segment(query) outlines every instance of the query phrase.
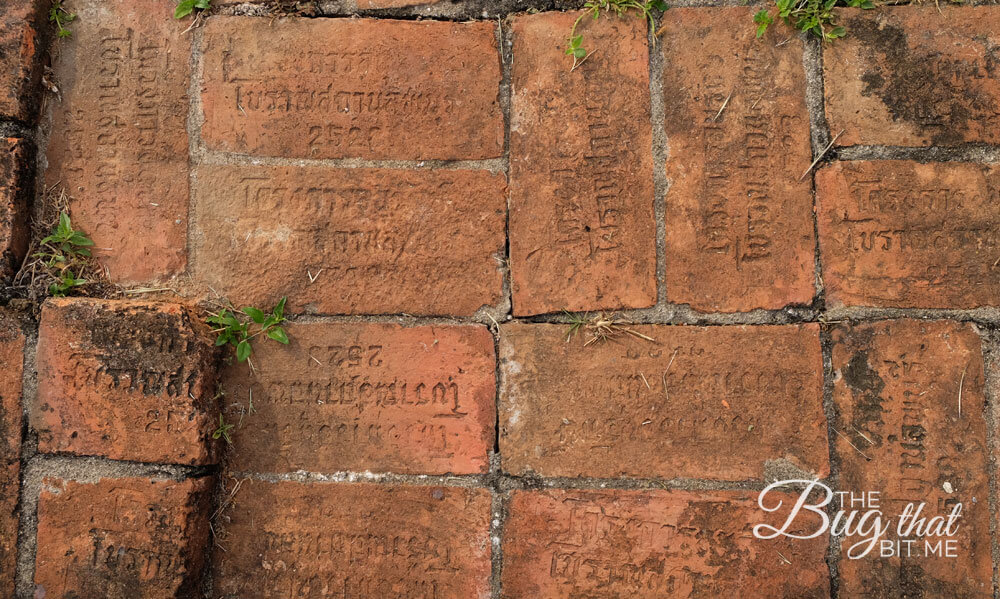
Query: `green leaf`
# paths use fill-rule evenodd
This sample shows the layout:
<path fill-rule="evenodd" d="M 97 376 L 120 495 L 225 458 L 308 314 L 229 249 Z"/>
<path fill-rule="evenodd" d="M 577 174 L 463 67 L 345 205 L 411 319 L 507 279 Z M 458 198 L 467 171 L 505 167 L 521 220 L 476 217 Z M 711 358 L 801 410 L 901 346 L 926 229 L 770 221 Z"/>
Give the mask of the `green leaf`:
<path fill-rule="evenodd" d="M 283 297 L 278 303 L 274 309 L 273 314 L 280 319 L 283 318 L 283 314 L 287 298 L 288 297 Z"/>
<path fill-rule="evenodd" d="M 249 316 L 255 323 L 260 324 L 264 323 L 266 316 L 262 311 L 254 307 L 244 307 L 243 312 Z"/>
<path fill-rule="evenodd" d="M 275 327 L 267 331 L 267 336 L 272 339 L 278 342 L 286 345 L 289 344 L 289 340 L 283 328 L 279 327 Z"/>
<path fill-rule="evenodd" d="M 580 48 L 576 48 L 574 49 L 573 50 L 573 54 L 574 58 L 579 59 L 586 57 L 587 53 L 586 49 Z"/>
<path fill-rule="evenodd" d="M 195 5 L 198 9 L 206 10 L 210 8 L 210 0 L 196 0 Z"/>
<path fill-rule="evenodd" d="M 187 16 L 192 13 L 195 6 L 195 0 L 182 0 L 175 9 L 174 18 L 179 19 Z"/>
<path fill-rule="evenodd" d="M 252 350 L 250 344 L 247 340 L 241 340 L 237 346 L 236 350 L 237 358 L 239 362 L 243 362 L 247 360 L 251 354 Z"/>

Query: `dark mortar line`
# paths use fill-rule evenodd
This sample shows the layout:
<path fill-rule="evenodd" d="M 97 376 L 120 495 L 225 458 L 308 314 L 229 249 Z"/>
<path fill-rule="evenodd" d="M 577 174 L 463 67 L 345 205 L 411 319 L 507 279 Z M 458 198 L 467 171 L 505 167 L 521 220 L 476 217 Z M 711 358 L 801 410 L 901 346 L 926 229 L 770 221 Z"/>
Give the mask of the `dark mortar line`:
<path fill-rule="evenodd" d="M 990 530 L 993 595 L 994 599 L 1000 597 L 1000 546 L 997 539 L 998 527 L 998 506 L 1000 502 L 998 495 L 997 465 L 998 439 L 996 431 L 1000 416 L 1000 329 L 993 327 L 984 327 L 979 332 L 982 344 L 982 351 L 984 362 L 984 385 L 986 430 L 988 457 L 988 506 L 990 514 L 989 523 Z"/>
<path fill-rule="evenodd" d="M 35 137 L 35 127 L 21 120 L 4 117 L 0 117 L 0 136 L 10 138 L 16 138 L 34 141 Z"/>
<path fill-rule="evenodd" d="M 656 27 L 648 27 L 648 45 L 649 51 L 648 63 L 649 71 L 650 115 L 653 186 L 653 201 L 655 229 L 655 273 L 657 297 L 655 307 L 663 309 L 668 307 L 666 275 L 666 197 L 669 190 L 669 184 L 666 174 L 666 162 L 669 151 L 669 139 L 666 133 L 665 118 L 665 103 L 663 83 L 664 58 L 661 44 L 656 43 L 656 31 L 660 24 L 661 18 L 655 20 Z"/>
<path fill-rule="evenodd" d="M 30 549 L 37 545 L 36 532 L 37 526 L 35 521 L 36 501 L 27 496 L 29 464 L 37 452 L 37 435 L 32 431 L 29 418 L 31 405 L 35 404 L 37 384 L 37 377 L 34 365 L 36 356 L 38 323 L 32 319 L 29 323 L 21 322 L 26 327 L 31 327 L 25 332 L 22 362 L 20 452 L 18 484 L 18 498 L 14 512 L 18 518 L 14 579 L 15 583 L 15 591 L 20 588 L 22 580 L 33 579 L 34 550 Z M 31 568 L 29 572 L 28 563 L 22 562 L 22 556 L 31 553 Z"/>
<path fill-rule="evenodd" d="M 983 144 L 967 144 L 962 146 L 946 147 L 941 146 L 917 147 L 862 145 L 835 147 L 830 153 L 834 161 L 909 160 L 923 163 L 946 162 L 995 163 L 1000 161 L 1000 146 L 995 146 Z"/>
<path fill-rule="evenodd" d="M 490 579 L 491 599 L 502 599 L 502 574 L 504 562 L 503 557 L 503 541 L 505 537 L 506 525 L 509 517 L 510 499 L 509 493 L 503 492 L 496 489 L 491 489 L 491 516 L 489 530 L 489 540 L 491 547 L 491 575 Z"/>
<path fill-rule="evenodd" d="M 834 388 L 833 343 L 831 332 L 831 327 L 836 325 L 823 325 L 820 330 L 820 339 L 822 362 L 823 386 L 822 397 L 823 409 L 827 427 L 828 445 L 830 472 L 828 485 L 835 491 L 839 490 L 840 485 L 841 467 L 840 457 L 836 449 L 837 430 L 836 426 L 839 421 L 839 415 L 833 396 Z M 837 599 L 839 595 L 840 580 L 839 575 L 840 553 L 840 538 L 829 533 L 829 544 L 827 550 L 826 560 L 829 570 L 831 599 Z M 831 501 L 825 510 L 832 520 L 838 509 L 835 501 Z"/>
<path fill-rule="evenodd" d="M 50 471 L 55 474 L 46 474 L 70 480 L 99 478 L 133 477 L 167 479 L 179 482 L 184 480 L 214 476 L 220 472 L 219 464 L 197 466 L 162 462 L 146 462 L 114 459 L 98 456 L 86 456 L 63 453 L 36 453 L 29 461 L 29 469 Z M 93 471 L 93 475 L 89 473 L 82 473 L 83 470 Z"/>
<path fill-rule="evenodd" d="M 804 99 L 810 122 L 810 139 L 814 161 L 822 161 L 831 136 L 825 116 L 822 43 L 818 40 L 807 39 L 803 45 L 803 63 L 806 85 Z M 820 314 L 826 308 L 826 292 L 822 275 L 823 271 L 818 220 L 818 198 L 816 184 L 816 168 L 812 167 L 808 175 L 812 206 L 811 220 L 814 237 L 814 297 L 813 306 Z"/>

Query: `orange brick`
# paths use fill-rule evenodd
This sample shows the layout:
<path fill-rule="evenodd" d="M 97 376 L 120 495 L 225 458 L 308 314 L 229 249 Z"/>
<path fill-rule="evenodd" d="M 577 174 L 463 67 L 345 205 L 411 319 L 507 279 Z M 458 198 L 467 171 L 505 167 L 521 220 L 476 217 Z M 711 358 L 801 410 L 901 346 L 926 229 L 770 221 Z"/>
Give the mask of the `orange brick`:
<path fill-rule="evenodd" d="M 203 139 L 210 149 L 257 155 L 310 158 L 424 159 L 480 159 L 500 157 L 503 147 L 503 123 L 499 103 L 500 66 L 495 37 L 496 23 L 423 22 L 359 19 L 292 19 L 275 21 L 251 17 L 218 17 L 208 20 L 204 30 Z M 317 44 L 317 40 L 336 40 L 336 45 Z"/>
<path fill-rule="evenodd" d="M 491 572 L 489 528 L 491 501 L 489 493 L 482 489 L 376 485 L 247 481 L 241 485 L 236 497 L 237 507 L 224 513 L 217 528 L 224 551 L 215 551 L 214 589 L 217 593 L 249 599 L 279 597 L 373 597 L 421 599 L 463 599 L 489 597 Z"/>
<path fill-rule="evenodd" d="M 883 511 L 897 517 L 908 503 L 927 502 L 923 515 L 928 518 L 950 513 L 955 502 L 964 505 L 956 538 L 958 557 L 880 558 L 878 552 L 861 559 L 840 559 L 840 597 L 847 599 L 893 598 L 907 596 L 931 598 L 987 598 L 992 596 L 989 491 L 987 481 L 988 458 L 987 425 L 984 419 L 984 370 L 981 341 L 969 324 L 941 321 L 898 320 L 836 328 L 833 332 L 834 401 L 839 415 L 836 450 L 840 458 L 841 490 L 880 492 Z M 848 537 L 841 546 L 843 551 L 858 540 Z"/>
<path fill-rule="evenodd" d="M 817 325 L 732 327 L 634 326 L 630 329 L 654 339 L 655 343 L 625 335 L 612 342 L 586 344 L 583 333 L 567 342 L 567 325 L 512 324 L 501 327 L 500 450 L 505 471 L 553 476 L 698 478 L 728 480 L 761 479 L 767 463 L 777 459 L 825 477 L 829 472 L 826 422 L 822 407 L 822 363 Z"/>
<path fill-rule="evenodd" d="M 9 279 L 19 268 L 27 249 L 29 230 L 28 200 L 32 192 L 28 160 L 29 160 L 28 143 L 21 139 L 8 138 L 0 140 L 0 284 Z"/>
<path fill-rule="evenodd" d="M 814 234 L 810 178 L 799 179 L 812 162 L 801 42 L 795 35 L 785 41 L 770 31 L 764 40 L 757 40 L 752 26 L 748 26 L 754 9 L 741 7 L 723 8 L 672 8 L 663 17 L 665 32 L 659 38 L 664 56 L 663 82 L 669 155 L 666 167 L 671 185 L 666 197 L 666 298 L 703 311 L 741 312 L 759 308 L 777 309 L 790 304 L 809 304 L 814 296 Z"/>
<path fill-rule="evenodd" d="M 53 66 L 63 100 L 52 103 L 53 119 L 48 154 L 47 185 L 61 185 L 69 196 L 74 225 L 94 238 L 99 256 L 117 282 L 131 282 L 165 278 L 184 270 L 189 190 L 187 118 L 191 36 L 171 18 L 176 3 L 165 0 L 73 0 L 72 9 L 79 16 L 71 25 L 72 37 L 62 40 Z"/>
<path fill-rule="evenodd" d="M 222 376 L 227 395 L 227 422 L 243 423 L 234 430 L 230 466 L 239 471 L 292 472 L 299 470 L 326 472 L 347 470 L 431 474 L 469 474 L 488 470 L 488 452 L 493 448 L 495 417 L 495 357 L 492 334 L 482 326 L 425 326 L 408 328 L 393 324 L 356 323 L 348 324 L 307 323 L 286 326 L 291 345 L 260 343 L 254 353 L 256 373 L 251 377 L 245 364 L 233 364 Z M 247 414 L 251 397 L 255 411 Z"/>
<path fill-rule="evenodd" d="M 547 13 L 518 17 L 513 20 L 514 57 L 512 73 L 510 243 L 513 307 L 516 314 L 647 307 L 656 303 L 654 205 L 646 27 L 642 19 L 585 19 L 578 28 L 594 54 L 571 73 L 572 59 L 564 54 L 568 32 L 579 13 Z"/>
<path fill-rule="evenodd" d="M 197 228 L 192 251 L 197 255 L 196 278 L 239 304 L 271 305 L 287 294 L 289 310 L 316 313 L 394 313 L 470 315 L 484 305 L 493 305 L 500 301 L 505 228 L 504 177 L 481 171 L 406 171 L 383 169 L 329 169 L 306 167 L 265 167 L 207 166 L 197 169 Z"/>
<path fill-rule="evenodd" d="M 836 143 L 846 146 L 861 144 L 912 146 L 948 146 L 974 142 L 1000 144 L 1000 63 L 997 59 L 996 47 L 1000 42 L 1000 10 L 996 7 L 955 7 L 926 5 L 918 7 L 885 8 L 877 11 L 843 10 L 839 19 L 849 30 L 842 42 L 824 47 L 825 95 L 826 116 L 832 133 L 844 132 Z"/>
<path fill-rule="evenodd" d="M 0 310 L 0 362 L 3 366 L 0 370 L 0 589 L 13 589 L 17 558 L 19 480 L 19 466 L 21 454 L 22 408 L 22 375 L 23 353 L 25 340 L 15 320 Z"/>
<path fill-rule="evenodd" d="M 829 306 L 864 305 L 884 307 L 965 308 L 1000 305 L 1000 282 L 993 269 L 1000 252 L 1000 168 L 962 163 L 921 164 L 907 161 L 841 162 L 819 172 L 816 179 L 820 244 L 827 299 Z"/>
<path fill-rule="evenodd" d="M 829 598 L 829 581 L 825 555 L 828 538 L 759 540 L 753 537 L 752 527 L 760 522 L 780 526 L 787 509 L 768 515 L 758 508 L 754 492 L 621 491 L 547 490 L 513 492 L 503 545 L 502 599 L 597 597 L 676 598 L 757 597 L 797 599 Z M 786 507 L 794 503 L 794 495 L 782 500 Z M 820 523 L 809 521 L 810 532 Z"/>
<path fill-rule="evenodd" d="M 42 308 L 37 354 L 38 398 L 31 411 L 31 423 L 38 433 L 38 451 L 102 456 L 114 459 L 185 464 L 210 464 L 215 460 L 215 444 L 208 438 L 218 425 L 215 403 L 215 352 L 206 326 L 188 309 L 176 304 L 80 299 L 49 299 Z"/>
<path fill-rule="evenodd" d="M 38 87 L 41 71 L 38 64 L 42 53 L 43 46 L 38 27 L 44 3 L 36 0 L 5 0 L 4 6 L 0 6 L 0 114 L 27 122 L 34 122 L 37 109 Z"/>
<path fill-rule="evenodd" d="M 56 597 L 153 599 L 198 596 L 206 553 L 209 547 L 210 496 L 213 486 L 213 478 L 188 479 L 181 481 L 135 478 L 104 478 L 92 483 L 45 478 L 38 504 L 37 549 L 35 571 L 35 597 Z"/>

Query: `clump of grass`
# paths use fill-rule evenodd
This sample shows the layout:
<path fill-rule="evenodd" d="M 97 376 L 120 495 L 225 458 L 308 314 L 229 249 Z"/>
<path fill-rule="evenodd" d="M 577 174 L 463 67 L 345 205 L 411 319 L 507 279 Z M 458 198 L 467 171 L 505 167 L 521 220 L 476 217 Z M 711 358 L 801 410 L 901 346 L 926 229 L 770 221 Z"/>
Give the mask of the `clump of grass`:
<path fill-rule="evenodd" d="M 655 26 L 653 10 L 665 11 L 669 8 L 664 0 L 587 0 L 584 6 L 584 12 L 575 20 L 571 29 L 565 54 L 573 57 L 574 61 L 571 70 L 575 68 L 592 53 L 583 47 L 583 34 L 577 34 L 577 29 L 581 21 L 589 16 L 596 21 L 604 13 L 612 13 L 619 17 L 623 17 L 630 12 L 637 12 L 649 22 L 651 28 Z"/>
<path fill-rule="evenodd" d="M 213 432 L 212 437 L 213 439 L 217 440 L 221 438 L 228 444 L 232 444 L 232 441 L 230 433 L 234 426 L 234 425 L 225 422 L 223 414 L 219 413 L 219 427 Z"/>
<path fill-rule="evenodd" d="M 50 234 L 39 241 L 37 250 L 31 255 L 34 260 L 28 267 L 32 272 L 32 283 L 36 282 L 38 276 L 50 283 L 46 289 L 50 295 L 60 297 L 64 296 L 73 289 L 89 282 L 83 274 L 88 267 L 92 255 L 90 249 L 95 243 L 81 232 L 73 228 L 68 212 L 62 211 L 55 229 Z"/>
<path fill-rule="evenodd" d="M 76 19 L 76 14 L 68 11 L 63 7 L 61 0 L 54 0 L 49 11 L 49 21 L 55 24 L 57 28 L 57 36 L 61 38 L 67 38 L 73 34 L 66 26 Z"/>
<path fill-rule="evenodd" d="M 837 24 L 834 9 L 839 6 L 867 9 L 876 7 L 871 0 L 775 0 L 776 10 L 774 15 L 767 9 L 762 9 L 754 15 L 753 20 L 757 27 L 757 37 L 761 38 L 777 17 L 796 30 L 808 33 L 822 40 L 829 42 L 844 37 L 847 29 Z"/>
<path fill-rule="evenodd" d="M 251 306 L 237 310 L 231 306 L 210 314 L 206 319 L 207 323 L 213 327 L 213 333 L 217 334 L 216 346 L 234 345 L 238 362 L 248 361 L 252 353 L 251 340 L 262 334 L 275 341 L 287 345 L 289 340 L 285 331 L 280 325 L 285 320 L 283 313 L 287 298 L 283 297 L 272 310 L 270 314 Z M 252 325 L 257 325 L 255 331 L 251 331 Z"/>
<path fill-rule="evenodd" d="M 597 313 L 592 317 L 588 314 L 574 314 L 564 310 L 564 313 L 570 318 L 570 326 L 566 338 L 567 342 L 583 330 L 589 335 L 589 339 L 584 343 L 585 347 L 595 343 L 601 343 L 625 335 L 635 337 L 646 341 L 655 342 L 655 339 L 631 329 L 624 323 L 616 319 L 614 314 Z"/>

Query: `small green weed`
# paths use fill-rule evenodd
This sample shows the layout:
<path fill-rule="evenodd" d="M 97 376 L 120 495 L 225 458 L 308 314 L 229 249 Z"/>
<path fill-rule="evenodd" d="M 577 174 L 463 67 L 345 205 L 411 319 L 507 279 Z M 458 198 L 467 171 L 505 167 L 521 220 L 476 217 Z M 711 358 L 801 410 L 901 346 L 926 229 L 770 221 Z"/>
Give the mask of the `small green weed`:
<path fill-rule="evenodd" d="M 229 424 L 225 422 L 223 414 L 219 413 L 219 427 L 212 433 L 212 438 L 217 440 L 221 438 L 224 439 L 227 444 L 232 444 L 232 440 L 229 432 L 234 428 L 234 424 Z"/>
<path fill-rule="evenodd" d="M 590 53 L 583 46 L 583 34 L 577 34 L 577 29 L 580 23 L 585 17 L 590 16 L 596 21 L 602 13 L 613 13 L 619 17 L 623 17 L 630 11 L 638 11 L 649 23 L 651 27 L 656 27 L 653 15 L 654 10 L 665 11 L 669 8 L 664 0 L 588 0 L 584 6 L 585 12 L 575 20 L 571 30 L 565 54 L 573 57 L 574 61 L 573 66 L 574 70 Z"/>
<path fill-rule="evenodd" d="M 876 7 L 871 0 L 776 0 L 776 17 L 782 20 L 788 25 L 800 31 L 806 32 L 825 41 L 832 41 L 845 36 L 847 30 L 836 23 L 836 16 L 833 11 L 835 7 L 840 6 L 867 9 Z M 762 37 L 775 18 L 768 9 L 762 9 L 754 15 L 753 20 L 757 27 L 756 31 L 758 39 Z"/>
<path fill-rule="evenodd" d="M 211 0 L 181 0 L 175 10 L 174 15 L 174 19 L 181 19 L 191 14 L 196 8 L 200 11 L 205 11 L 211 8 Z"/>
<path fill-rule="evenodd" d="M 287 297 L 283 297 L 269 315 L 254 307 L 245 307 L 240 311 L 223 309 L 216 313 L 210 315 L 206 320 L 213 328 L 213 332 L 217 334 L 216 346 L 230 344 L 236 347 L 236 355 L 239 362 L 244 362 L 250 357 L 252 350 L 250 341 L 255 337 L 262 334 L 275 341 L 287 345 L 289 341 L 286 333 L 283 328 L 277 325 L 285 321 L 283 313 Z M 251 333 L 251 324 L 258 325 L 257 330 Z"/>
<path fill-rule="evenodd" d="M 65 26 L 72 22 L 76 17 L 75 13 L 68 12 L 62 5 L 62 0 L 54 0 L 50 8 L 49 15 L 49 21 L 55 23 L 57 30 L 57 36 L 61 38 L 67 38 L 72 35 L 71 31 Z"/>
<path fill-rule="evenodd" d="M 62 211 L 55 231 L 41 240 L 39 251 L 32 256 L 39 259 L 56 281 L 49 285 L 49 293 L 54 296 L 65 296 L 68 291 L 87 282 L 84 278 L 78 278 L 75 273 L 79 273 L 92 254 L 88 248 L 94 245 L 93 241 L 81 232 L 74 229 L 69 215 Z"/>

